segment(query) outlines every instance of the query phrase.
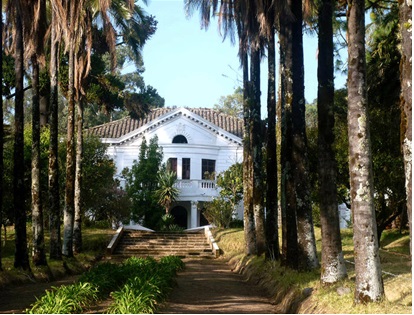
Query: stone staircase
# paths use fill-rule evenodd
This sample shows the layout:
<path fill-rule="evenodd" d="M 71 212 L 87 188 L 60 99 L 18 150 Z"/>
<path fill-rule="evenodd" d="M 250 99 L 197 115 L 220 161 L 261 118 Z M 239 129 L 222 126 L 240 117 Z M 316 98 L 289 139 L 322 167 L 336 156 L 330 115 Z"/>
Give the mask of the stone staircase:
<path fill-rule="evenodd" d="M 150 256 L 156 258 L 171 255 L 179 256 L 181 258 L 216 258 L 215 254 L 204 233 L 174 232 L 153 232 L 130 230 L 124 230 L 119 237 L 117 244 L 113 250 L 111 257 L 114 259 L 120 259 L 133 256 L 142 257 L 146 257 Z"/>

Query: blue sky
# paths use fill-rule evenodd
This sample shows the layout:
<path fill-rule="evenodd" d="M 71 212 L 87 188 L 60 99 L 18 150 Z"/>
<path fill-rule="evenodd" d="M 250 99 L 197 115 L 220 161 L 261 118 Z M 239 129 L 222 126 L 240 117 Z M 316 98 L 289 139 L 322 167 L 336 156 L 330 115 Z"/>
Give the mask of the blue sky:
<path fill-rule="evenodd" d="M 241 71 L 237 54 L 237 45 L 232 46 L 229 39 L 223 40 L 218 31 L 216 20 L 213 19 L 211 25 L 207 31 L 201 29 L 198 11 L 191 18 L 186 17 L 184 6 L 184 0 L 149 0 L 147 7 L 140 1 L 139 3 L 148 14 L 155 16 L 158 23 L 157 31 L 144 47 L 143 54 L 145 69 L 143 76 L 146 84 L 154 87 L 165 100 L 167 107 L 175 106 L 194 107 L 212 107 L 218 102 L 219 98 L 233 93 L 235 88 L 241 84 Z M 317 37 L 304 36 L 305 73 L 305 96 L 307 101 L 311 102 L 317 97 L 317 62 L 316 58 L 317 48 Z M 262 63 L 262 117 L 266 117 L 267 69 L 267 63 L 265 59 Z M 344 86 L 346 78 L 342 76 L 334 82 L 337 88 Z"/>

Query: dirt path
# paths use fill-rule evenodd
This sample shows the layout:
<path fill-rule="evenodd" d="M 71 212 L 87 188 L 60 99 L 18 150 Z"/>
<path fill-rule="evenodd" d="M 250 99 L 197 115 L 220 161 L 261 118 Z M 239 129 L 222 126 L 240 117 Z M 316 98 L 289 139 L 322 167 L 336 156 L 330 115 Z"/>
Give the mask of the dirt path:
<path fill-rule="evenodd" d="M 227 264 L 221 260 L 215 260 L 191 260 L 186 262 L 186 267 L 184 271 L 179 273 L 177 279 L 177 285 L 171 293 L 167 303 L 161 307 L 157 313 L 163 314 L 178 313 L 182 314 L 189 313 L 193 314 L 212 313 L 221 314 L 240 313 L 259 313 L 263 314 L 268 313 L 274 313 L 275 309 L 264 291 L 255 285 L 244 280 L 242 275 L 232 272 Z"/>
<path fill-rule="evenodd" d="M 244 280 L 243 276 L 231 271 L 229 266 L 224 260 L 202 259 L 185 261 L 186 269 L 179 273 L 176 279 L 177 283 L 170 295 L 168 301 L 161 306 L 157 313 L 162 314 L 190 314 L 213 313 L 217 314 L 246 313 L 250 314 L 255 313 L 267 314 L 275 312 L 275 308 L 270 302 L 265 292 L 260 288 Z M 78 277 L 74 276 L 48 283 L 30 283 L 11 286 L 0 291 L 0 314 L 22 313 L 36 300 L 36 296 L 42 296 L 45 290 L 53 286 L 59 286 L 63 284 L 72 284 Z M 105 313 L 111 301 L 108 299 L 93 306 L 85 313 Z"/>
<path fill-rule="evenodd" d="M 0 313 L 5 314 L 20 314 L 24 313 L 25 309 L 29 308 L 31 304 L 35 302 L 37 297 L 41 297 L 45 292 L 45 290 L 49 289 L 53 286 L 58 287 L 62 285 L 66 285 L 74 283 L 78 278 L 80 276 L 69 276 L 62 279 L 56 281 L 48 282 L 32 282 L 28 283 L 11 285 L 7 287 L 0 290 Z"/>

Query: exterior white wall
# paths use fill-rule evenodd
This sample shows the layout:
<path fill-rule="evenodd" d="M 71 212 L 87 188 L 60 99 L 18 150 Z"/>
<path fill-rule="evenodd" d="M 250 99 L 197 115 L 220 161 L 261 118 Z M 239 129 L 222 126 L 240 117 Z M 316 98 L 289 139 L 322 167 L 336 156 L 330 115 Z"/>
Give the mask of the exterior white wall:
<path fill-rule="evenodd" d="M 178 115 L 162 123 L 157 124 L 155 128 L 150 128 L 141 135 L 132 140 L 126 141 L 120 144 L 110 145 L 107 152 L 110 158 L 114 160 L 117 170 L 117 176 L 120 180 L 119 176 L 125 167 L 132 167 L 134 160 L 138 159 L 141 144 L 144 136 L 147 142 L 156 135 L 158 138 L 158 144 L 163 150 L 163 162 L 166 163 L 169 158 L 177 158 L 177 171 L 178 185 L 181 191 L 178 201 L 186 202 L 190 201 L 192 205 L 191 209 L 187 209 L 188 217 L 188 227 L 194 227 L 198 225 L 200 221 L 200 214 L 195 209 L 194 202 L 203 201 L 210 201 L 212 197 L 217 196 L 218 193 L 214 182 L 202 180 L 202 159 L 216 160 L 215 169 L 217 174 L 228 169 L 232 165 L 237 162 L 242 162 L 243 155 L 243 151 L 240 139 L 233 135 L 226 134 L 226 132 L 213 132 L 214 127 L 217 131 L 217 126 L 208 123 L 191 120 L 181 115 Z M 190 158 L 190 180 L 181 180 L 181 167 L 183 158 Z M 172 143 L 173 139 L 176 135 L 181 135 L 185 136 L 188 142 L 187 144 L 176 143 Z M 110 139 L 104 142 L 111 144 Z M 193 217 L 196 212 L 198 217 Z M 122 181 L 120 185 L 125 185 Z"/>
<path fill-rule="evenodd" d="M 344 229 L 349 227 L 349 224 L 351 220 L 351 210 L 347 207 L 345 203 L 343 203 L 338 206 L 340 225 L 340 229 Z"/>

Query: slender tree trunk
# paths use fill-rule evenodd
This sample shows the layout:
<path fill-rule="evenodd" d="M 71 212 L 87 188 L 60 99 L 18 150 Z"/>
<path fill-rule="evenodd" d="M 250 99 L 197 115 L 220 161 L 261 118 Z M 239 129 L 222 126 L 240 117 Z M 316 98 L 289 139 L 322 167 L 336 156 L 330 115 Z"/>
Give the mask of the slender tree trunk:
<path fill-rule="evenodd" d="M 260 94 L 260 51 L 257 49 L 251 52 L 251 81 L 252 93 L 251 97 L 252 101 L 251 114 L 252 135 L 253 171 L 253 206 L 256 234 L 256 241 L 257 255 L 261 255 L 267 251 L 266 240 L 264 214 L 264 191 L 262 165 L 262 146 L 263 142 L 261 117 Z"/>
<path fill-rule="evenodd" d="M 293 179 L 292 168 L 292 112 L 293 90 L 292 81 L 293 83 L 292 66 L 292 30 L 291 23 L 285 19 L 281 19 L 280 32 L 279 36 L 280 42 L 281 94 L 281 139 L 282 143 L 281 148 L 281 181 L 282 219 L 282 249 L 283 263 L 288 266 L 294 269 L 298 269 L 298 249 L 297 234 L 296 211 L 295 187 Z"/>
<path fill-rule="evenodd" d="M 285 114 L 284 113 L 284 108 L 285 100 L 283 96 L 282 77 L 283 74 L 282 69 L 282 60 L 283 58 L 281 32 L 279 34 L 280 43 L 279 60 L 279 69 L 278 74 L 279 78 L 278 91 L 278 99 L 276 105 L 277 124 L 276 125 L 276 142 L 277 162 L 278 208 L 278 223 L 282 231 L 280 254 L 281 260 L 285 262 L 286 256 L 286 208 L 285 179 L 283 175 L 283 171 L 285 163 L 285 139 L 283 136 Z"/>
<path fill-rule="evenodd" d="M 2 264 L 2 240 L 1 231 L 3 219 L 3 197 L 4 191 L 3 192 L 4 182 L 3 184 L 4 173 L 4 125 L 3 121 L 4 117 L 3 111 L 2 84 L 0 84 L 0 97 L 1 95 L 0 104 L 0 124 L 1 122 L 0 129 L 0 271 L 3 271 Z M 1 38 L 0 42 L 1 52 L 3 51 L 2 47 L 3 39 L 2 35 L 3 33 L 3 23 L 1 18 L 0 23 L 0 34 Z M 2 67 L 0 70 L 0 82 L 2 82 L 3 74 Z M 0 5 L 0 17 L 3 13 L 2 9 L 2 5 Z M 2 52 L 0 55 L 0 64 L 2 64 Z"/>
<path fill-rule="evenodd" d="M 59 177 L 58 152 L 58 78 L 58 65 L 59 45 L 57 40 L 56 28 L 53 26 L 57 23 L 54 8 L 52 8 L 51 46 L 50 75 L 51 92 L 50 97 L 50 135 L 48 177 L 49 191 L 49 208 L 50 214 L 49 218 L 50 240 L 50 258 L 59 260 L 62 258 L 61 243 L 61 229 L 60 200 Z"/>
<path fill-rule="evenodd" d="M 248 81 L 248 57 L 245 51 L 242 58 L 243 76 L 243 110 L 244 124 L 243 147 L 243 185 L 244 207 L 244 232 L 246 245 L 246 249 L 245 253 L 248 255 L 253 255 L 257 253 L 256 242 L 256 237 L 253 206 L 253 197 L 252 176 L 251 132 L 250 115 L 251 117 L 250 108 L 250 87 Z"/>
<path fill-rule="evenodd" d="M 14 267 L 26 270 L 30 270 L 29 257 L 27 247 L 27 233 L 26 224 L 27 218 L 25 204 L 24 173 L 24 109 L 23 72 L 24 72 L 23 57 L 24 48 L 23 45 L 23 28 L 21 19 L 22 15 L 21 10 L 22 10 L 20 1 L 16 1 L 15 28 L 15 75 L 16 79 L 15 94 L 15 127 L 14 150 L 13 161 L 14 159 L 13 174 L 13 192 L 14 202 L 15 224 L 15 250 Z"/>
<path fill-rule="evenodd" d="M 278 225 L 278 183 L 277 164 L 276 141 L 276 110 L 275 61 L 276 57 L 275 46 L 275 35 L 273 30 L 268 41 L 268 84 L 267 107 L 268 118 L 267 139 L 267 149 L 266 174 L 267 178 L 266 197 L 266 239 L 268 246 L 267 257 L 278 260 L 280 255 L 279 248 Z"/>
<path fill-rule="evenodd" d="M 381 272 L 374 204 L 374 191 L 372 165 L 372 161 L 367 104 L 366 83 L 365 40 L 365 33 L 364 0 L 348 0 L 348 8 L 348 104 L 348 128 L 349 150 L 350 192 L 354 234 L 353 238 L 354 242 L 355 272 L 356 276 L 354 302 L 359 303 L 365 303 L 373 301 L 380 301 L 384 296 L 384 290 Z"/>
<path fill-rule="evenodd" d="M 43 127 L 48 125 L 49 124 L 49 120 L 50 100 L 50 92 L 51 94 L 50 88 L 50 84 L 46 84 L 46 88 L 45 86 L 40 94 L 40 101 L 39 99 L 40 105 L 40 126 Z M 48 71 L 45 67 L 41 67 L 41 72 Z"/>
<path fill-rule="evenodd" d="M 346 268 L 342 250 L 337 195 L 336 175 L 337 173 L 335 155 L 333 147 L 334 141 L 334 82 L 333 37 L 333 27 L 332 23 L 333 13 L 333 0 L 323 0 L 319 8 L 319 14 L 318 21 L 319 25 L 318 64 L 318 165 L 320 205 L 320 212 L 322 236 L 322 257 L 321 280 L 322 284 L 330 284 L 335 283 L 347 276 Z"/>
<path fill-rule="evenodd" d="M 81 227 L 82 221 L 82 213 L 81 209 L 82 203 L 82 172 L 83 150 L 83 105 L 82 100 L 76 101 L 77 107 L 77 112 L 76 121 L 77 131 L 76 154 L 76 165 L 75 184 L 74 207 L 75 214 L 74 215 L 73 247 L 74 253 L 80 253 L 82 250 L 82 231 Z"/>
<path fill-rule="evenodd" d="M 296 209 L 299 252 L 299 268 L 306 270 L 313 269 L 319 267 L 313 223 L 310 195 L 310 188 L 308 180 L 309 176 L 309 169 L 307 153 L 307 145 L 305 115 L 304 76 L 303 42 L 302 25 L 302 0 L 292 0 L 292 12 L 295 16 L 295 20 L 292 24 L 292 53 L 293 57 L 292 62 L 293 89 L 292 112 L 293 129 L 292 168 L 295 186 L 296 200 Z"/>
<path fill-rule="evenodd" d="M 410 229 L 410 242 L 412 242 L 412 158 L 412 1 L 404 0 L 399 0 L 399 14 L 401 38 L 401 76 L 401 105 L 403 121 L 403 129 L 404 139 L 402 144 L 404 157 L 405 179 L 408 221 Z M 412 249 L 410 245 L 410 254 Z"/>
<path fill-rule="evenodd" d="M 75 91 L 74 86 L 74 59 L 75 55 L 73 46 L 71 46 L 69 50 L 69 83 L 68 92 L 69 96 L 68 105 L 67 141 L 66 158 L 66 173 L 65 196 L 65 202 L 63 224 L 64 224 L 62 253 L 64 256 L 71 257 L 73 256 L 73 238 L 74 216 L 74 197 L 75 175 L 75 122 L 74 124 L 75 116 L 75 104 L 74 95 Z"/>
<path fill-rule="evenodd" d="M 43 265 L 47 265 L 45 250 L 43 219 L 43 212 L 41 198 L 40 175 L 40 115 L 39 92 L 39 66 L 36 54 L 35 55 L 31 58 L 32 66 L 32 92 L 33 90 L 32 99 L 32 157 L 31 186 L 32 208 L 33 252 L 32 253 L 32 259 L 35 266 Z"/>

